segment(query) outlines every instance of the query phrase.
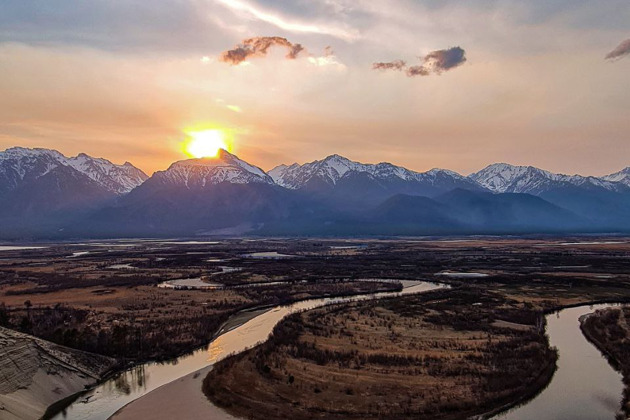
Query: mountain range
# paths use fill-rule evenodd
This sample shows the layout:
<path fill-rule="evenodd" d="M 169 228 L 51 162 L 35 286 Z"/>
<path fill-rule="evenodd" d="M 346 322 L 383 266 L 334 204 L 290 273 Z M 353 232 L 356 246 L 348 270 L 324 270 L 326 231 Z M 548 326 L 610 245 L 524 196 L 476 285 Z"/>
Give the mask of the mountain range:
<path fill-rule="evenodd" d="M 214 158 L 191 159 L 175 162 L 167 169 L 148 176 L 128 162 L 122 165 L 83 154 L 68 158 L 55 150 L 14 147 L 0 153 L 0 198 L 4 204 L 0 210 L 0 237 L 6 239 L 60 237 L 101 237 L 218 234 L 297 235 L 385 235 L 541 233 L 580 232 L 625 232 L 630 230 L 630 168 L 602 177 L 557 174 L 533 167 L 496 163 L 468 176 L 444 169 L 416 172 L 390 163 L 364 164 L 336 155 L 304 164 L 280 165 L 267 172 L 223 150 Z"/>

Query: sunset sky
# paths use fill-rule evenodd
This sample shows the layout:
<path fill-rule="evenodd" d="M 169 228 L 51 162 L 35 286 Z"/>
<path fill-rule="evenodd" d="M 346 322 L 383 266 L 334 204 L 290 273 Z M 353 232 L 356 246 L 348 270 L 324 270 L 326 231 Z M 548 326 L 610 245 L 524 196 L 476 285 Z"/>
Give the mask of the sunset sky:
<path fill-rule="evenodd" d="M 438 166 L 467 174 L 494 162 L 529 164 L 557 172 L 602 175 L 630 166 L 630 2 L 626 0 L 451 1 L 447 0 L 257 0 L 3 0 L 0 6 L 0 150 L 14 146 L 54 148 L 69 156 L 84 152 L 120 163 L 129 160 L 150 174 L 186 157 L 180 149 L 187 131 L 204 128 L 223 129 L 234 139 L 234 152 L 240 157 L 267 170 L 278 164 L 311 161 L 335 153 L 364 162 L 390 161 L 421 172 Z"/>

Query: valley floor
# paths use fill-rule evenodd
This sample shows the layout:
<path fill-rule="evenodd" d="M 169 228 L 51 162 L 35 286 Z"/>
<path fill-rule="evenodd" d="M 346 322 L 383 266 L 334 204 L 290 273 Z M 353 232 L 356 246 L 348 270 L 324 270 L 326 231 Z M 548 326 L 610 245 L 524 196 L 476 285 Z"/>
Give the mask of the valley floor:
<path fill-rule="evenodd" d="M 324 401 L 330 398 L 368 417 L 393 408 L 386 406 L 394 402 L 414 413 L 430 412 L 440 405 L 428 392 L 410 391 L 444 382 L 442 398 L 454 393 L 472 405 L 467 413 L 480 412 L 521 398 L 533 391 L 536 378 L 544 378 L 553 357 L 539 333 L 540 325 L 530 317 L 563 306 L 599 301 L 615 302 L 627 300 L 630 283 L 630 240 L 626 238 L 488 238 L 352 239 L 253 239 L 174 241 L 142 240 L 71 244 L 44 244 L 43 249 L 8 249 L 0 255 L 0 325 L 66 346 L 129 361 L 171 358 L 207 343 L 229 316 L 244 308 L 272 305 L 320 296 L 357 294 L 399 288 L 398 280 L 423 280 L 445 282 L 453 285 L 452 296 L 419 305 L 405 297 L 407 305 L 397 306 L 386 300 L 373 307 L 366 303 L 350 305 L 347 310 L 318 309 L 318 322 L 309 319 L 309 312 L 288 320 L 281 328 L 295 329 L 294 341 L 279 344 L 278 350 L 259 355 L 250 352 L 230 363 L 244 367 L 238 372 L 259 384 L 260 397 L 275 402 L 276 411 L 286 413 L 308 409 L 328 414 Z M 210 373 L 233 388 L 215 386 L 214 397 L 232 404 L 230 410 L 241 415 L 253 410 L 274 416 L 273 406 L 257 407 L 238 400 L 244 394 L 243 379 L 228 368 Z M 524 355 L 512 364 L 528 374 L 520 374 L 503 389 L 497 389 L 493 374 L 501 374 L 501 347 L 512 348 L 523 339 L 532 346 L 519 346 L 515 351 L 532 350 Z M 184 398 L 175 381 L 131 403 L 119 415 L 132 412 L 152 400 L 155 413 L 167 413 L 168 398 L 154 399 L 168 391 Z M 200 277 L 202 282 L 223 284 L 221 289 L 159 289 L 161 281 Z M 191 376 L 185 386 L 201 385 L 204 375 Z M 336 380 L 320 384 L 314 376 L 322 372 Z M 210 410 L 217 410 L 199 392 L 194 396 Z M 11 352 L 9 342 L 1 341 L 0 354 Z M 286 399 L 300 401 L 300 407 L 287 407 Z M 383 388 L 369 388 L 369 381 L 381 383 Z M 353 387 L 350 378 L 366 377 Z M 40 398 L 42 407 L 54 399 Z M 418 310 L 405 315 L 405 306 Z M 14 391 L 1 389 L 2 398 Z M 281 257 L 256 258 L 261 254 Z M 486 369 L 490 361 L 496 371 Z M 475 387 L 484 393 L 470 392 Z M 47 392 L 56 390 L 52 383 Z"/>

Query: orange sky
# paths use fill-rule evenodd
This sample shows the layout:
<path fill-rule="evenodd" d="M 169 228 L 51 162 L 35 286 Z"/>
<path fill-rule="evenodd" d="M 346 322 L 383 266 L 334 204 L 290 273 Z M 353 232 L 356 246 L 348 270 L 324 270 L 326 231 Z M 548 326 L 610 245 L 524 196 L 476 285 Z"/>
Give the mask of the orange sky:
<path fill-rule="evenodd" d="M 234 136 L 236 155 L 267 170 L 278 164 L 311 161 L 335 153 L 364 162 L 390 161 L 419 171 L 441 166 L 466 174 L 497 161 L 532 165 L 559 172 L 602 175 L 630 166 L 630 56 L 608 61 L 603 57 L 629 35 L 630 5 L 626 0 L 600 3 L 560 1 L 553 5 L 538 0 L 517 6 L 484 1 L 476 3 L 417 1 L 316 1 L 304 3 L 221 0 L 201 2 L 164 2 L 161 8 L 143 10 L 140 3 L 94 1 L 94 10 L 71 8 L 73 1 L 51 1 L 54 18 L 17 0 L 10 0 L 1 24 L 0 57 L 0 149 L 16 146 L 55 148 L 68 156 L 83 152 L 121 163 L 128 160 L 149 173 L 168 167 L 171 162 L 185 158 L 180 146 L 186 130 L 199 125 L 228 129 Z M 455 46 L 465 48 L 467 61 L 454 69 L 426 77 L 406 77 L 404 72 L 371 70 L 372 62 L 402 59 L 414 64 L 429 52 Z M 294 59 L 285 59 L 286 49 L 272 46 L 266 56 L 252 57 L 237 66 L 220 61 L 221 54 L 248 37 L 277 34 L 307 48 Z"/>

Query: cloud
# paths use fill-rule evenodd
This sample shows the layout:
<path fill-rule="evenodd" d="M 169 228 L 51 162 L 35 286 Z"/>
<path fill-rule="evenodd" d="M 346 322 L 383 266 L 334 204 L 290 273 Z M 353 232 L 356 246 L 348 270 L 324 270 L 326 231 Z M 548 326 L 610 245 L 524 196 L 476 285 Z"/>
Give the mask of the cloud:
<path fill-rule="evenodd" d="M 314 24 L 297 21 L 291 21 L 276 13 L 266 11 L 246 1 L 240 0 L 214 0 L 218 3 L 222 4 L 235 12 L 244 12 L 262 21 L 273 25 L 281 29 L 288 31 L 302 33 L 313 33 L 332 36 L 350 42 L 355 41 L 360 38 L 360 34 L 355 30 L 351 28 L 345 28 L 318 24 Z"/>
<path fill-rule="evenodd" d="M 307 60 L 312 64 L 319 67 L 333 67 L 339 70 L 345 70 L 347 69 L 346 65 L 339 61 L 334 51 L 331 46 L 327 46 L 324 50 L 323 56 L 318 56 L 310 55 Z"/>
<path fill-rule="evenodd" d="M 626 39 L 620 43 L 617 47 L 608 53 L 605 57 L 605 59 L 610 60 L 617 60 L 622 58 L 630 54 L 630 39 Z"/>
<path fill-rule="evenodd" d="M 375 70 L 396 70 L 401 71 L 406 68 L 406 62 L 402 60 L 394 60 L 396 61 L 388 62 L 377 62 L 372 64 L 372 68 Z"/>
<path fill-rule="evenodd" d="M 407 68 L 406 73 L 407 77 L 424 76 L 428 76 L 430 75 L 430 71 L 427 67 L 420 65 L 416 65 L 418 66 L 412 66 Z"/>
<path fill-rule="evenodd" d="M 466 62 L 465 51 L 459 46 L 443 50 L 438 50 L 431 52 L 424 57 L 424 66 L 428 66 L 432 68 L 433 72 L 440 74 L 441 73 L 456 67 Z"/>
<path fill-rule="evenodd" d="M 389 62 L 376 62 L 372 64 L 372 69 L 386 71 L 390 70 L 397 71 L 404 71 L 408 77 L 423 76 L 428 76 L 432 74 L 440 74 L 459 66 L 466 62 L 465 50 L 458 46 L 447 49 L 433 51 L 421 58 L 422 65 L 408 66 L 406 62 L 402 60 L 396 60 Z"/>
<path fill-rule="evenodd" d="M 220 57 L 221 61 L 228 63 L 232 65 L 237 65 L 251 57 L 262 57 L 266 55 L 270 47 L 275 45 L 285 47 L 289 50 L 285 57 L 288 59 L 295 59 L 305 48 L 300 44 L 294 44 L 290 42 L 285 38 L 281 37 L 253 37 L 245 40 L 233 49 L 223 52 Z"/>

